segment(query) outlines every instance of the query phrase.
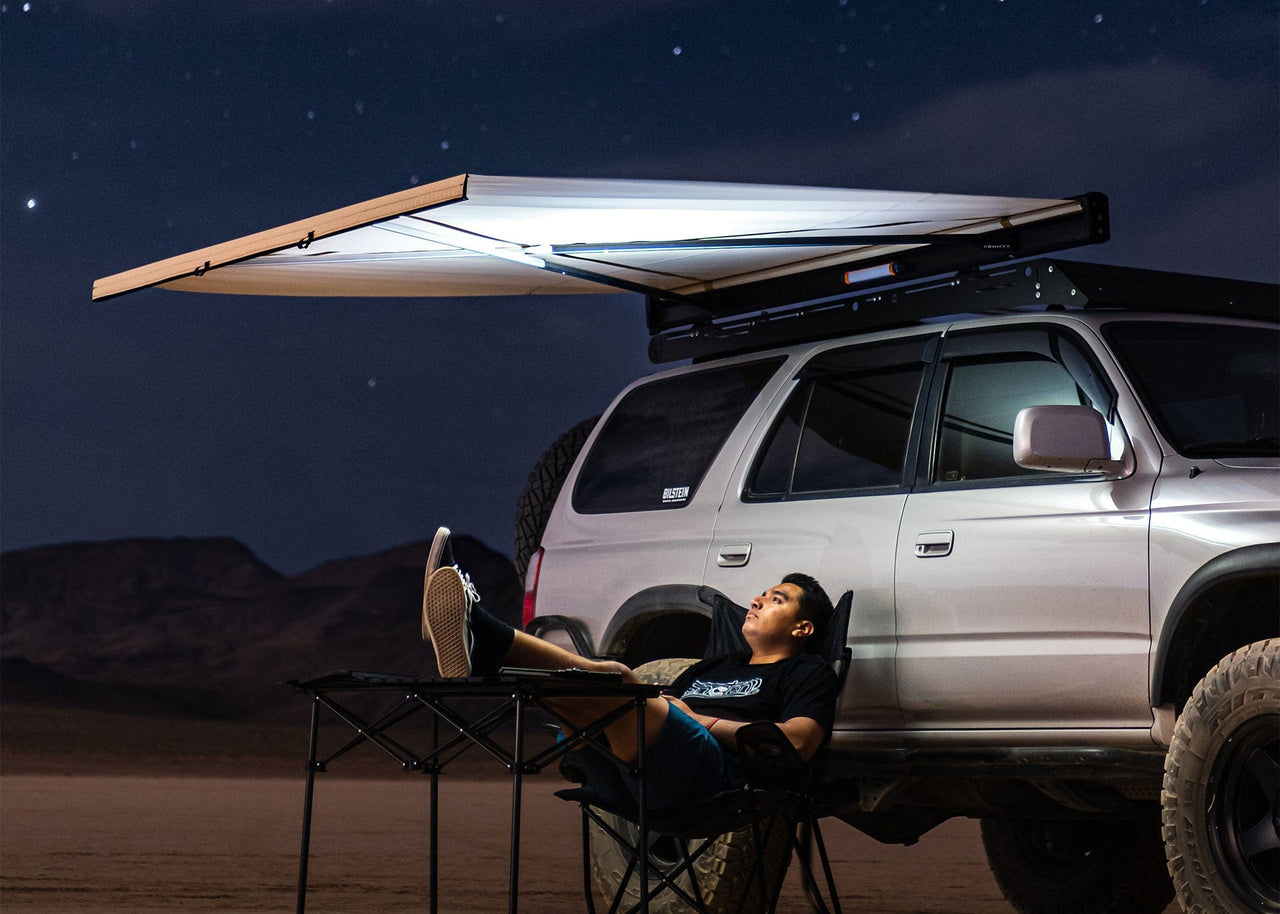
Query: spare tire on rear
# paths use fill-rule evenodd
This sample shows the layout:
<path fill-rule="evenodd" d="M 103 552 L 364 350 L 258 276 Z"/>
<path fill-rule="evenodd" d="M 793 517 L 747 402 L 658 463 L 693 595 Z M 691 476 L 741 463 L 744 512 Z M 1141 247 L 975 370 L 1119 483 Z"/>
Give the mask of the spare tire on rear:
<path fill-rule="evenodd" d="M 538 460 L 528 478 L 522 494 L 518 500 L 515 521 L 515 562 L 518 575 L 523 579 L 530 559 L 540 544 L 547 521 L 569 471 L 599 419 L 597 416 L 582 421 L 557 438 Z"/>

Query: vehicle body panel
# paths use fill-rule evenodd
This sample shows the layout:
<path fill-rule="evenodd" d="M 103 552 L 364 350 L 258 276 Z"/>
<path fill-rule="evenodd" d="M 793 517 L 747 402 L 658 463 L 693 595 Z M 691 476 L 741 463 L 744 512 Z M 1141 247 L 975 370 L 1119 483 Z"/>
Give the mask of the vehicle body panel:
<path fill-rule="evenodd" d="M 540 608 L 582 620 L 599 643 L 617 609 L 639 592 L 662 585 L 710 585 L 741 604 L 789 571 L 814 573 L 834 597 L 847 589 L 855 591 L 849 641 L 854 659 L 838 715 L 836 739 L 861 745 L 1091 745 L 1136 748 L 1153 747 L 1150 690 L 1154 649 L 1167 609 L 1183 583 L 1210 559 L 1240 545 L 1280 541 L 1280 461 L 1251 459 L 1187 461 L 1161 439 L 1100 333 L 1108 319 L 1147 320 L 1126 312 L 1069 313 L 980 318 L 859 336 L 856 342 L 1009 327 L 1057 327 L 1086 353 L 1113 388 L 1112 457 L 1125 457 L 1121 478 L 1052 473 L 1038 479 L 939 486 L 922 475 L 899 491 L 762 501 L 744 496 L 753 466 L 804 365 L 817 355 L 855 342 L 848 337 L 739 357 L 786 356 L 787 361 L 756 397 L 717 455 L 694 498 L 681 509 L 580 516 L 562 496 L 547 523 Z M 925 464 L 935 443 L 928 418 L 917 414 L 913 450 Z M 920 557 L 915 550 L 922 535 L 947 533 L 950 553 Z M 695 371 L 732 361 L 719 359 L 675 371 Z M 721 562 L 721 553 L 745 553 L 744 561 Z M 565 482 L 569 492 L 582 461 Z"/>
<path fill-rule="evenodd" d="M 1152 722 L 1145 688 L 1150 638 L 1147 601 L 1145 484 L 1121 486 L 1106 480 L 916 493 L 908 499 L 898 543 L 898 683 L 907 726 L 931 728 L 1135 727 Z M 951 530 L 955 542 L 950 556 L 922 557 L 914 553 L 921 532 Z"/>

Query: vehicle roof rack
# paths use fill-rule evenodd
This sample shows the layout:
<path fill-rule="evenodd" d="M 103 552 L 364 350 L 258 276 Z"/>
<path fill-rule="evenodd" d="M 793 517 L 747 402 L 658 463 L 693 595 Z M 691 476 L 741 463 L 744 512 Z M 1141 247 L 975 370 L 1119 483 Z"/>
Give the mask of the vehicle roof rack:
<path fill-rule="evenodd" d="M 984 268 L 909 284 L 900 284 L 850 296 L 834 297 L 722 320 L 707 319 L 681 328 L 653 332 L 648 353 L 654 364 L 689 359 L 697 361 L 855 333 L 866 333 L 952 315 L 1035 310 L 1117 309 L 1225 316 L 1280 322 L 1280 287 L 1275 284 L 1061 260 L 1041 259 Z"/>

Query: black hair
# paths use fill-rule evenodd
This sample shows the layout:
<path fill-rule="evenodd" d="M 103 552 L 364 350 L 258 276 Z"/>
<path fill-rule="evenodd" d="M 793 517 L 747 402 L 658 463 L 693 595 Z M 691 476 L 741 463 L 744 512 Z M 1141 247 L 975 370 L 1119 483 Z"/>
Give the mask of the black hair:
<path fill-rule="evenodd" d="M 812 622 L 815 631 L 806 639 L 805 650 L 812 652 L 821 652 L 822 643 L 834 613 L 834 607 L 828 595 L 816 579 L 806 574 L 797 572 L 786 575 L 780 582 L 797 586 L 800 590 L 800 596 L 798 600 L 798 618 Z"/>

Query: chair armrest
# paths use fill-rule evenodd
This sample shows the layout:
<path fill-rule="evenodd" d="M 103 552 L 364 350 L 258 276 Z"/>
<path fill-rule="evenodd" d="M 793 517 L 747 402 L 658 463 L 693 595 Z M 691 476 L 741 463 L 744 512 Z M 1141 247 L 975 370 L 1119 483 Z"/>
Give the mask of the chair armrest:
<path fill-rule="evenodd" d="M 775 723 L 767 721 L 757 721 L 739 728 L 736 733 L 739 754 L 743 772 L 751 786 L 768 789 L 781 787 L 798 788 L 804 785 L 809 779 L 811 767 L 802 760 L 792 743 Z"/>

